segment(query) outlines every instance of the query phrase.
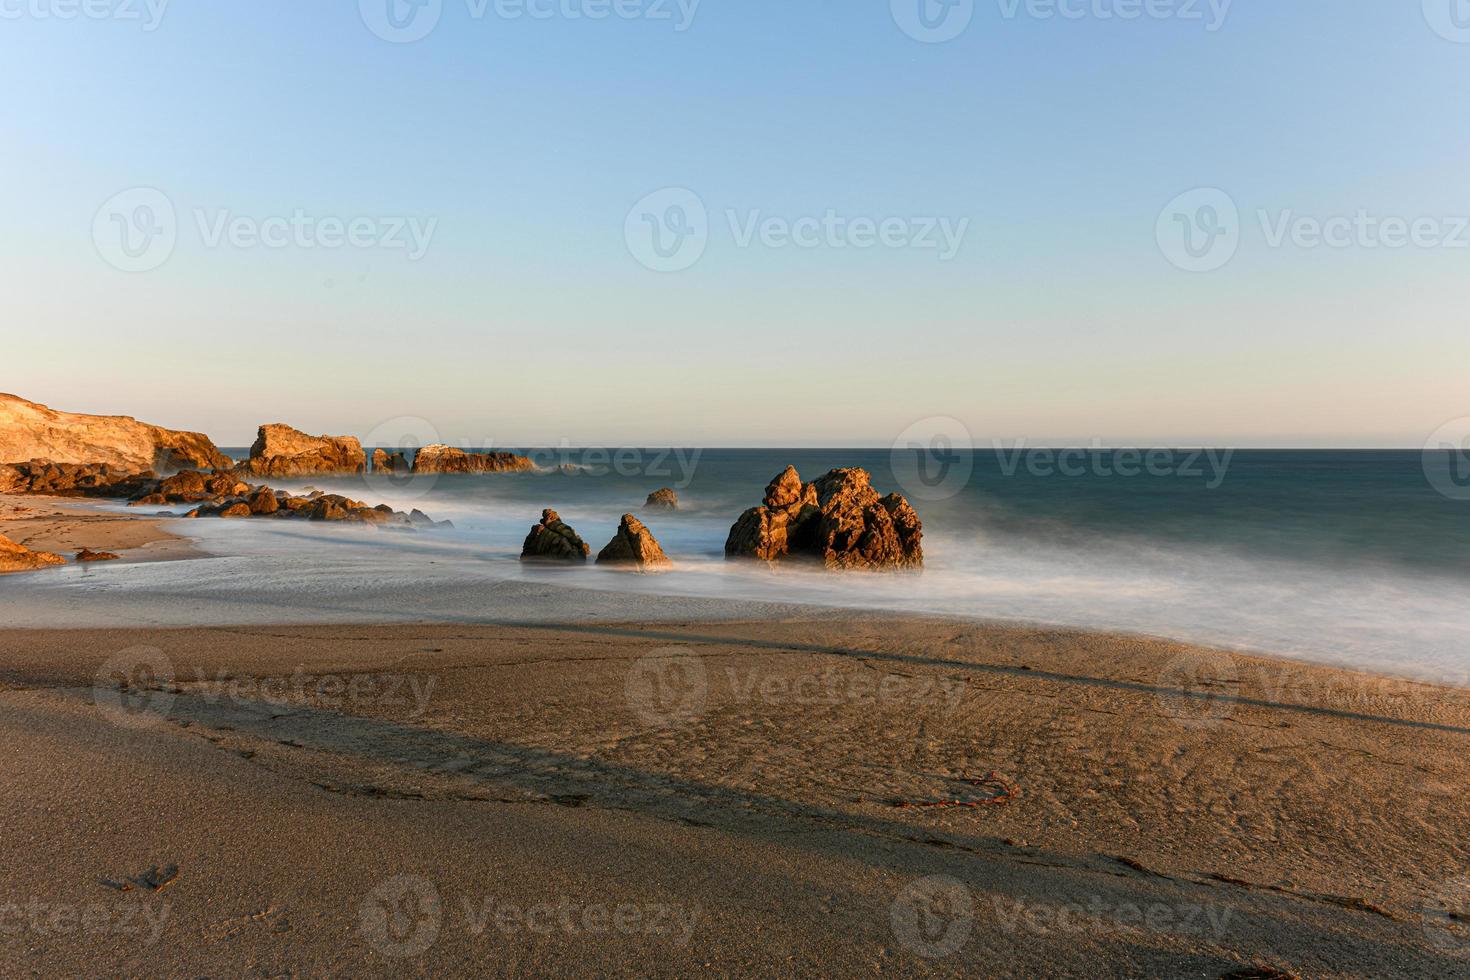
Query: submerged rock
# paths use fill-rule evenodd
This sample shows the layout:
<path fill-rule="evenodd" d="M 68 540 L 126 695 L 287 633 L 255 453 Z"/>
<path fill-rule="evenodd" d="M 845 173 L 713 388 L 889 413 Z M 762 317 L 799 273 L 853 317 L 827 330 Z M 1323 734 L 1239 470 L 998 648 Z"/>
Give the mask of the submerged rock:
<path fill-rule="evenodd" d="M 645 510 L 679 510 L 679 500 L 675 491 L 670 488 L 662 488 L 649 494 L 644 505 Z"/>
<path fill-rule="evenodd" d="M 624 514 L 618 532 L 597 557 L 597 564 L 633 565 L 639 571 L 652 571 L 669 568 L 672 564 L 649 529 L 632 514 Z"/>
<path fill-rule="evenodd" d="M 366 456 L 360 443 L 355 437 L 339 436 L 311 436 L 288 425 L 278 423 L 260 426 L 248 460 L 236 468 L 239 473 L 264 477 L 296 476 L 326 474 L 355 474 L 363 472 L 366 466 Z"/>
<path fill-rule="evenodd" d="M 542 514 L 540 523 L 532 527 L 523 544 L 521 560 L 533 560 L 575 562 L 585 562 L 590 552 L 590 548 L 569 525 L 565 524 L 554 510 L 546 509 Z"/>
<path fill-rule="evenodd" d="M 767 486 L 763 505 L 744 512 L 732 527 L 725 547 L 727 558 L 749 558 L 772 562 L 793 558 L 813 559 L 832 569 L 916 569 L 922 567 L 922 522 L 906 500 L 896 493 L 883 498 L 872 488 L 870 475 L 860 468 L 835 469 L 810 484 L 803 484 L 795 467 L 788 467 Z"/>

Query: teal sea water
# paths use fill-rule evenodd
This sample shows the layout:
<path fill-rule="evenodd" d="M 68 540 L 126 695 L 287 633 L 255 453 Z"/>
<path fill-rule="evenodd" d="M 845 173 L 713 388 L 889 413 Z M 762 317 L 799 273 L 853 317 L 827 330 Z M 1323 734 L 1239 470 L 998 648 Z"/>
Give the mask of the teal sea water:
<path fill-rule="evenodd" d="M 610 538 L 622 513 L 639 511 L 648 492 L 669 485 L 684 502 L 678 514 L 641 514 L 680 569 L 659 577 L 611 576 L 590 567 L 557 578 L 561 584 L 644 593 L 776 600 L 1118 629 L 1470 683 L 1470 477 L 1460 486 L 1458 458 L 1430 462 L 1418 451 L 1071 451 L 998 449 L 934 452 L 849 449 L 561 450 L 521 448 L 542 467 L 537 473 L 403 478 L 376 475 L 315 485 L 455 521 L 453 539 L 512 578 L 527 575 L 516 560 L 522 539 L 544 506 L 555 508 L 597 550 Z M 926 570 L 922 576 L 835 576 L 794 572 L 777 575 L 722 560 L 725 536 L 740 511 L 759 502 L 766 482 L 791 463 L 809 480 L 837 466 L 869 469 L 879 491 L 906 494 L 925 521 Z"/>

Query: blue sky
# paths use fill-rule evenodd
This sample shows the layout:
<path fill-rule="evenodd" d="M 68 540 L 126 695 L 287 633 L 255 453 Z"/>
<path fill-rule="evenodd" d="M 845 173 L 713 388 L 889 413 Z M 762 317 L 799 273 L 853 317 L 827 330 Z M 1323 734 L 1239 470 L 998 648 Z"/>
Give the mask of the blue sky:
<path fill-rule="evenodd" d="M 702 0 L 687 19 L 676 0 L 622 0 L 624 16 L 588 19 L 598 0 L 556 0 L 548 17 L 508 17 L 473 0 L 442 0 L 432 31 L 414 43 L 390 43 L 368 28 L 387 1 L 235 4 L 91 0 L 93 16 L 65 17 L 81 0 L 0 0 L 4 301 L 8 326 L 0 388 L 75 411 L 124 412 L 247 444 L 260 421 L 363 436 L 414 416 L 452 442 L 514 444 L 883 445 L 927 417 L 956 418 L 980 441 L 1418 446 L 1447 420 L 1470 414 L 1463 377 L 1470 360 L 1470 231 L 1465 231 L 1469 48 L 1435 0 L 1379 4 L 1154 1 L 1157 16 L 1103 17 L 1145 5 L 1131 0 L 1067 0 L 1068 18 L 1009 0 L 976 0 L 968 26 L 950 41 L 926 44 L 901 30 L 905 1 Z M 1227 263 L 1204 273 L 1177 268 L 1157 229 L 1166 204 L 1197 188 L 1220 188 L 1238 210 L 1238 239 Z M 685 269 L 658 272 L 640 263 L 635 204 L 663 188 L 688 188 L 706 212 L 704 251 Z M 1374 249 L 1375 232 L 1354 231 L 1344 248 L 1269 237 L 1271 227 L 1361 213 L 1370 224 L 1426 220 L 1422 244 Z M 105 238 L 137 218 L 140 187 L 171 208 L 172 243 L 133 272 Z M 807 247 L 784 244 L 780 229 L 829 214 L 856 225 Z M 860 223 L 898 219 L 892 243 L 857 248 Z M 966 229 L 952 257 L 924 245 L 924 227 Z M 296 215 L 307 237 L 269 248 L 257 239 Z M 363 221 L 361 245 L 334 244 L 331 225 Z M 749 222 L 775 221 L 771 235 L 740 239 Z M 431 234 L 403 248 L 410 222 Z"/>

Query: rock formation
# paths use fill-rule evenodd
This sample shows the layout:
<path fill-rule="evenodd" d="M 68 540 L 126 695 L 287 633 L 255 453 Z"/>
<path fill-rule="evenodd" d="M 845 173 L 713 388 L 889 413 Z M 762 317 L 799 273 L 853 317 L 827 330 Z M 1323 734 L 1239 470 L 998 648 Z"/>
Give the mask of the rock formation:
<path fill-rule="evenodd" d="M 649 529 L 632 514 L 624 514 L 618 532 L 597 557 L 597 564 L 631 565 L 639 572 L 660 570 L 672 565 Z"/>
<path fill-rule="evenodd" d="M 568 562 L 585 562 L 591 549 L 576 533 L 572 528 L 560 520 L 559 516 L 554 510 L 546 509 L 542 514 L 540 523 L 532 527 L 523 545 L 521 560 L 559 561 Z"/>
<path fill-rule="evenodd" d="M 508 452 L 468 452 L 441 444 L 432 444 L 417 451 L 411 471 L 415 474 L 526 472 L 535 469 L 535 465 L 529 458 Z"/>
<path fill-rule="evenodd" d="M 33 551 L 3 536 L 0 536 L 0 574 L 32 570 L 49 566 L 65 564 L 65 559 L 57 555 L 45 552 Z"/>
<path fill-rule="evenodd" d="M 94 551 L 90 549 L 84 548 L 75 555 L 76 562 L 85 563 L 119 560 L 120 556 L 114 553 Z"/>
<path fill-rule="evenodd" d="M 644 505 L 644 510 L 679 510 L 679 500 L 675 491 L 670 488 L 662 488 L 649 494 Z"/>
<path fill-rule="evenodd" d="M 77 497 L 134 496 L 137 491 L 156 482 L 156 476 L 150 471 L 136 472 L 127 467 L 120 467 L 109 464 L 77 464 L 55 463 L 44 460 L 35 460 L 25 463 L 0 465 L 0 492 L 41 494 L 55 496 Z"/>
<path fill-rule="evenodd" d="M 284 424 L 268 424 L 260 427 L 248 460 L 236 468 L 239 473 L 260 477 L 289 477 L 326 474 L 354 474 L 363 472 L 366 466 L 366 456 L 359 441 L 354 437 L 310 436 Z"/>
<path fill-rule="evenodd" d="M 203 434 L 166 429 L 124 416 L 101 416 L 60 412 L 9 394 L 0 394 L 0 464 L 37 460 L 71 464 L 105 464 L 132 473 L 152 469 L 163 473 L 186 467 L 228 467 L 232 463 Z"/>
<path fill-rule="evenodd" d="M 379 448 L 373 451 L 372 458 L 372 472 L 394 474 L 399 473 L 406 474 L 410 472 L 410 466 L 403 452 L 389 453 L 383 449 Z"/>
<path fill-rule="evenodd" d="M 744 512 L 732 528 L 725 547 L 727 558 L 751 558 L 772 562 L 793 558 L 812 559 L 831 569 L 916 569 L 922 567 L 922 523 L 905 498 L 895 493 L 882 498 L 871 486 L 869 473 L 861 469 L 835 469 L 810 484 L 803 484 L 795 467 L 789 467 L 767 486 L 763 505 Z"/>
<path fill-rule="evenodd" d="M 72 496 L 120 498 L 130 500 L 130 506 L 153 507 L 180 503 L 197 505 L 183 517 L 257 517 L 300 518 L 405 526 L 416 524 L 451 528 L 449 521 L 437 522 L 416 511 L 416 521 L 384 504 L 376 507 L 338 495 L 316 491 L 306 497 L 296 497 L 263 485 L 252 485 L 239 479 L 237 470 L 204 473 L 188 470 L 160 479 L 151 473 L 122 473 L 108 466 L 89 466 L 37 462 L 13 465 L 0 465 L 0 493 L 9 492 Z"/>

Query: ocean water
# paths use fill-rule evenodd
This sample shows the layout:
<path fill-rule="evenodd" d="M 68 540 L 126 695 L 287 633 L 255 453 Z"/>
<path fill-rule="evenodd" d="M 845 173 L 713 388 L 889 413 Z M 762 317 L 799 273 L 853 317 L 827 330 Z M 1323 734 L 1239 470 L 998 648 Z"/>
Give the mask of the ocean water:
<path fill-rule="evenodd" d="M 726 600 L 908 611 L 1119 630 L 1470 685 L 1470 505 L 1415 452 L 1169 452 L 980 450 L 938 454 L 855 449 L 550 451 L 523 448 L 543 467 L 535 473 L 422 477 L 367 476 L 271 484 L 297 490 L 310 486 L 453 520 L 455 529 L 411 534 L 274 521 L 189 521 L 176 525 L 222 559 L 114 569 L 116 576 L 87 578 L 99 609 L 129 616 L 146 593 L 176 599 L 174 622 L 205 615 L 240 618 L 242 594 L 266 621 L 556 615 L 559 609 L 633 621 Z M 904 492 L 924 520 L 925 571 L 916 575 L 839 575 L 725 562 L 722 547 L 731 524 L 787 463 L 810 480 L 839 465 L 867 468 L 880 492 Z M 643 576 L 593 566 L 554 572 L 520 566 L 521 541 L 544 507 L 553 507 L 597 552 L 611 537 L 623 512 L 639 513 L 678 566 L 672 573 Z M 648 492 L 673 486 L 684 505 L 678 513 L 640 512 Z M 46 587 L 57 601 L 67 577 L 57 574 Z"/>

